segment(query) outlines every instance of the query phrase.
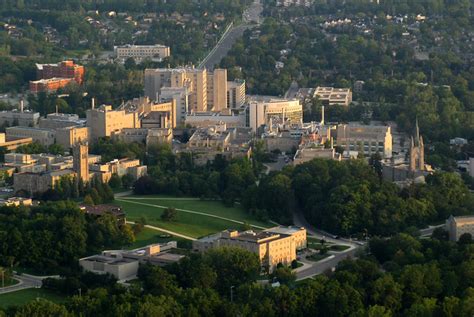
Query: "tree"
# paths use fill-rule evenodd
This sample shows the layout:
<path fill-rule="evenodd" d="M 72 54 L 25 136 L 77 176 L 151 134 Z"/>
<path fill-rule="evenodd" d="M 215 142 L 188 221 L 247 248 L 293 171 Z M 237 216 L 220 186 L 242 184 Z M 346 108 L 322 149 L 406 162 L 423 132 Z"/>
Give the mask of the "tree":
<path fill-rule="evenodd" d="M 84 198 L 83 204 L 84 203 L 86 205 L 94 205 L 94 202 L 91 196 L 92 195 L 86 195 Z"/>
<path fill-rule="evenodd" d="M 165 209 L 164 208 L 163 212 L 160 217 L 161 217 L 162 220 L 167 222 L 176 221 L 178 215 L 176 209 L 171 207 L 169 207 Z"/>
<path fill-rule="evenodd" d="M 466 245 L 474 243 L 473 242 L 472 235 L 469 233 L 463 233 L 459 238 L 459 239 L 458 243 L 462 245 Z"/>
<path fill-rule="evenodd" d="M 275 269 L 271 276 L 279 282 L 284 285 L 293 285 L 296 279 L 296 276 L 292 269 L 287 267 L 282 267 Z"/>
<path fill-rule="evenodd" d="M 217 282 L 216 288 L 220 294 L 229 294 L 229 290 L 231 286 L 237 287 L 245 283 L 255 281 L 260 271 L 260 262 L 256 254 L 252 253 L 241 248 L 224 247 L 209 250 L 203 257 L 203 260 L 205 264 L 212 268 L 217 275 L 216 284 Z"/>
<path fill-rule="evenodd" d="M 60 317 L 71 316 L 63 305 L 56 304 L 52 302 L 42 299 L 36 301 L 32 301 L 29 303 L 20 307 L 14 316 L 22 317 L 35 316 L 45 316 Z"/>
<path fill-rule="evenodd" d="M 118 174 L 114 173 L 111 177 L 109 181 L 109 186 L 114 189 L 118 189 L 122 187 L 122 180 Z"/>

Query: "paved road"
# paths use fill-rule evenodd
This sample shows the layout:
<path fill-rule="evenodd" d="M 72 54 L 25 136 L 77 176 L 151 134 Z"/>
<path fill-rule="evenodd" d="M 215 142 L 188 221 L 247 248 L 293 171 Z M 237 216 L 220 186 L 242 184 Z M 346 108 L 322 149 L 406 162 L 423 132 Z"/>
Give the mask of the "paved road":
<path fill-rule="evenodd" d="M 57 278 L 59 276 L 36 276 L 25 274 L 19 275 L 15 274 L 14 277 L 15 279 L 19 280 L 19 283 L 8 287 L 3 288 L 0 288 L 0 294 L 2 294 L 14 292 L 24 289 L 35 288 L 40 288 L 42 285 L 42 280 L 47 278 L 49 277 L 53 277 Z"/>
<path fill-rule="evenodd" d="M 428 228 L 422 229 L 420 231 L 420 235 L 423 236 L 431 236 L 434 230 L 438 228 L 444 228 L 445 226 L 445 224 L 440 224 L 442 225 L 430 226 Z"/>
<path fill-rule="evenodd" d="M 198 67 L 201 68 L 214 69 L 214 66 L 220 63 L 220 62 L 228 53 L 234 44 L 239 38 L 243 36 L 245 30 L 252 28 L 259 24 L 261 19 L 260 17 L 263 7 L 260 2 L 260 0 L 255 0 L 253 4 L 249 8 L 244 11 L 243 16 L 243 24 L 238 26 L 232 27 L 229 31 L 225 33 L 216 46 L 210 53 L 203 61 Z"/>
<path fill-rule="evenodd" d="M 146 228 L 148 228 L 154 230 L 155 230 L 169 234 L 175 236 L 183 238 L 189 240 L 193 241 L 197 239 L 186 235 L 185 235 L 172 231 L 159 227 L 148 225 L 143 226 Z M 135 224 L 135 222 L 127 221 L 127 224 L 131 224 L 131 225 Z"/>
<path fill-rule="evenodd" d="M 322 239 L 332 243 L 349 246 L 350 248 L 342 252 L 331 252 L 334 257 L 317 262 L 308 267 L 303 270 L 296 272 L 297 280 L 300 280 L 312 277 L 319 274 L 323 273 L 328 270 L 334 269 L 340 261 L 349 258 L 354 257 L 362 245 L 346 239 L 335 239 L 333 235 L 323 231 L 317 230 L 310 224 L 305 219 L 301 212 L 295 212 L 293 215 L 293 221 L 296 226 L 301 226 L 306 228 L 308 234 L 318 239 Z"/>
<path fill-rule="evenodd" d="M 347 258 L 355 257 L 355 255 L 359 248 L 354 248 L 348 251 L 339 253 L 338 254 L 334 253 L 334 257 L 327 260 L 323 260 L 319 262 L 316 262 L 311 266 L 306 269 L 296 272 L 297 280 L 301 280 L 312 277 L 316 275 L 321 274 L 328 270 L 331 270 L 336 267 L 338 263 Z"/>

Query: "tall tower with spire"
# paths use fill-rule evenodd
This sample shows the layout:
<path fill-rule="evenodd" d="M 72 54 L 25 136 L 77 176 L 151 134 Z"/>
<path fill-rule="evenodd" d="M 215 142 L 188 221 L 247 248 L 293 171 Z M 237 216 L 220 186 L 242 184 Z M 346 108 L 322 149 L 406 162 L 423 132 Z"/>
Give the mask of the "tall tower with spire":
<path fill-rule="evenodd" d="M 410 152 L 409 151 L 410 158 L 410 162 L 409 166 L 411 172 L 421 171 L 425 171 L 424 152 L 424 144 L 422 136 L 420 136 L 418 121 L 416 118 L 416 124 L 415 139 L 413 136 L 411 137 Z"/>

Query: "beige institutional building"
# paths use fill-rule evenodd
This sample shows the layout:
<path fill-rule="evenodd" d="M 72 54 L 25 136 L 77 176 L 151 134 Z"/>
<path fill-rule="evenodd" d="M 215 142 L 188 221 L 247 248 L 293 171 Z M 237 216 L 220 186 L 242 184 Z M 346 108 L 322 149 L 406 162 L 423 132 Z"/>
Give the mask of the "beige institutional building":
<path fill-rule="evenodd" d="M 187 95 L 188 100 L 187 111 L 195 112 L 218 111 L 225 109 L 229 106 L 228 99 L 228 95 L 232 96 L 232 100 L 235 105 L 242 103 L 242 89 L 245 97 L 245 83 L 239 82 L 233 83 L 227 81 L 227 69 L 216 69 L 212 72 L 205 69 L 199 69 L 192 67 L 185 67 L 183 68 L 177 68 L 145 69 L 145 96 L 153 100 L 163 100 L 162 94 L 166 94 L 169 99 L 170 92 L 166 89 L 186 88 L 185 92 L 181 91 L 180 94 Z M 232 90 L 227 89 L 229 84 Z M 177 93 L 176 89 L 173 93 Z"/>
<path fill-rule="evenodd" d="M 343 147 L 346 152 L 357 152 L 362 148 L 365 155 L 369 156 L 378 152 L 383 158 L 392 158 L 392 138 L 391 127 L 389 126 L 363 125 L 350 123 L 352 124 L 340 124 L 337 128 L 337 145 Z"/>
<path fill-rule="evenodd" d="M 149 60 L 161 62 L 165 58 L 170 56 L 170 47 L 163 45 L 157 44 L 155 45 L 133 45 L 115 46 L 114 49 L 115 55 L 118 60 L 124 61 L 128 59 L 128 58 L 132 58 L 138 63 L 146 59 L 151 59 Z"/>
<path fill-rule="evenodd" d="M 318 99 L 322 101 L 325 105 L 329 106 L 334 105 L 338 105 L 349 106 L 352 101 L 352 91 L 348 88 L 344 88 L 322 87 L 317 87 L 314 93 L 314 97 L 318 97 Z"/>
<path fill-rule="evenodd" d="M 451 215 L 447 220 L 445 225 L 445 229 L 449 232 L 449 239 L 452 241 L 458 241 L 461 236 L 465 233 L 470 233 L 474 238 L 474 216 L 459 216 L 455 217 Z"/>
<path fill-rule="evenodd" d="M 294 124 L 300 124 L 303 119 L 303 108 L 300 101 L 296 99 L 291 100 L 267 98 L 264 98 L 259 100 L 253 100 L 249 102 L 248 113 L 249 120 L 248 125 L 253 131 L 257 131 L 257 129 L 263 125 L 278 124 L 283 124 L 287 123 Z"/>
<path fill-rule="evenodd" d="M 306 231 L 304 228 L 290 227 L 284 227 L 280 226 L 260 232 L 248 231 L 240 232 L 233 230 L 228 230 L 194 241 L 193 242 L 193 250 L 199 252 L 204 252 L 212 248 L 229 246 L 242 248 L 258 255 L 262 266 L 267 268 L 271 272 L 280 262 L 284 265 L 290 265 L 293 260 L 296 260 L 296 253 L 297 249 L 306 248 Z"/>

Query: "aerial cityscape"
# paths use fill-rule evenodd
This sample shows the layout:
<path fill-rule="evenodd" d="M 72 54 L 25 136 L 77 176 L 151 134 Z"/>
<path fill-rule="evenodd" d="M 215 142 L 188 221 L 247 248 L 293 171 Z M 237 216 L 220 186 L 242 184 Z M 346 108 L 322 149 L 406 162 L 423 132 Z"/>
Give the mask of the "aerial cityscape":
<path fill-rule="evenodd" d="M 474 2 L 470 0 L 112 0 L 101 1 L 0 0 L 0 317 L 61 316 L 239 316 L 474 317 Z"/>

